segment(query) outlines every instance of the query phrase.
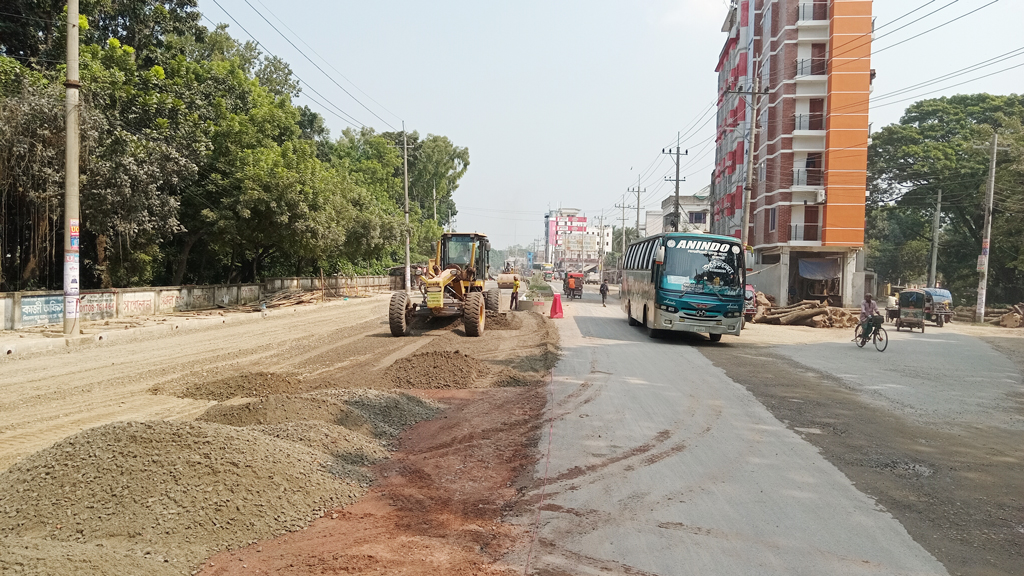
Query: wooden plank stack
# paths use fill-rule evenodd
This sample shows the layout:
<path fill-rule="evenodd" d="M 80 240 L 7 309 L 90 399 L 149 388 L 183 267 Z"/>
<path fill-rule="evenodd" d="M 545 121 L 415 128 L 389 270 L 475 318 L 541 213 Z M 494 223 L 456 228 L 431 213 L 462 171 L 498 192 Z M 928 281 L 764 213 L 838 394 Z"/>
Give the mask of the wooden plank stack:
<path fill-rule="evenodd" d="M 799 325 L 820 328 L 847 328 L 856 326 L 859 322 L 859 309 L 852 309 L 832 307 L 825 302 L 814 300 L 806 300 L 783 307 L 774 307 L 764 293 L 756 292 L 757 312 L 753 318 L 753 323 L 761 323 L 781 325 Z"/>

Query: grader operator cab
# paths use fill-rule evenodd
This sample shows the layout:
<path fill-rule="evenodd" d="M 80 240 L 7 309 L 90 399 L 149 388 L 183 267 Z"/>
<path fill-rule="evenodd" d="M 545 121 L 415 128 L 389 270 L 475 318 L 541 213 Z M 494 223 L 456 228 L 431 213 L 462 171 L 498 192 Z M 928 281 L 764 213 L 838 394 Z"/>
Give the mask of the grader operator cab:
<path fill-rule="evenodd" d="M 500 301 L 500 289 L 483 290 L 488 268 L 490 246 L 486 236 L 478 233 L 445 233 L 435 245 L 435 257 L 430 260 L 425 274 L 419 276 L 417 283 L 422 297 L 420 302 L 414 302 L 413 296 L 407 292 L 396 292 L 392 295 L 389 308 L 389 327 L 394 336 L 408 335 L 411 323 L 417 316 L 436 317 L 463 315 L 466 335 L 479 336 L 484 332 L 487 310 L 498 312 Z"/>

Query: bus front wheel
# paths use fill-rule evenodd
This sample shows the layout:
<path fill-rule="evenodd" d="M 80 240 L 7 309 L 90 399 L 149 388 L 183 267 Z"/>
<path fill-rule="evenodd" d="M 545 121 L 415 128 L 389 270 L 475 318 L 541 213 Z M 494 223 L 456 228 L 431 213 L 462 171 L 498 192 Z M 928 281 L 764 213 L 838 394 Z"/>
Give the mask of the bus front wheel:
<path fill-rule="evenodd" d="M 719 334 L 713 333 L 708 335 L 711 342 L 717 342 L 721 341 L 722 337 L 722 334 Z"/>

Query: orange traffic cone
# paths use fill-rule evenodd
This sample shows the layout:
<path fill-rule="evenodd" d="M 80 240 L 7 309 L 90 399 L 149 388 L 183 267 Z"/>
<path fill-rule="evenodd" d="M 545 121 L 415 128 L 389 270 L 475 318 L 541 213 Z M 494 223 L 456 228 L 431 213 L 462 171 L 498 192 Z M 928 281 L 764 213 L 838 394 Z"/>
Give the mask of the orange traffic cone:
<path fill-rule="evenodd" d="M 552 306 L 551 307 L 549 317 L 552 319 L 556 319 L 563 318 L 563 312 L 561 302 L 561 295 L 556 292 L 553 296 Z"/>

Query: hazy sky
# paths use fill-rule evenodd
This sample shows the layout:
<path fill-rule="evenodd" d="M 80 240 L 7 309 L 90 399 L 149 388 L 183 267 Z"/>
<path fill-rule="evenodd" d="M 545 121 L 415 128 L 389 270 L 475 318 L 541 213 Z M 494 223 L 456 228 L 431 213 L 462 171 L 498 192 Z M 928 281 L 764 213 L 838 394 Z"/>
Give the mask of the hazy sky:
<path fill-rule="evenodd" d="M 720 29 L 728 8 L 725 0 L 451 1 L 344 2 L 320 0 L 248 0 L 339 83 L 391 126 L 444 135 L 470 150 L 471 165 L 456 194 L 458 230 L 488 232 L 496 248 L 543 238 L 543 213 L 550 207 L 577 207 L 596 220 L 603 210 L 608 223 L 622 215 L 614 206 L 642 175 L 643 206 L 655 210 L 672 189 L 663 178 L 673 170 L 670 158 L 660 156 L 661 149 L 675 143 L 676 133 L 694 127 L 681 145 L 690 152 L 683 160 L 681 194 L 692 194 L 708 184 L 713 161 L 714 120 L 694 121 L 716 100 L 716 62 L 726 36 Z M 880 97 L 1023 47 L 1024 0 L 1003 0 L 901 45 L 895 44 L 992 2 L 988 0 L 876 0 L 875 80 L 872 113 L 874 129 L 898 120 L 904 108 L 919 98 L 980 91 L 1003 94 L 1024 91 L 1024 66 L 959 86 L 952 85 L 1024 63 L 1024 51 L 1008 60 L 885 100 Z M 280 36 L 243 0 L 216 0 L 269 51 L 286 59 L 299 77 L 359 121 L 380 131 L 392 129 L 348 96 Z M 213 0 L 200 0 L 201 11 L 214 22 L 225 22 L 236 39 L 248 37 Z M 349 124 L 306 96 L 320 99 L 307 88 L 297 101 L 322 113 L 335 136 Z M 327 59 L 345 78 L 323 63 L 313 51 Z M 898 31 L 900 27 L 941 8 L 938 12 Z M 295 39 L 277 18 L 302 39 Z M 636 218 L 627 211 L 628 226 Z"/>

